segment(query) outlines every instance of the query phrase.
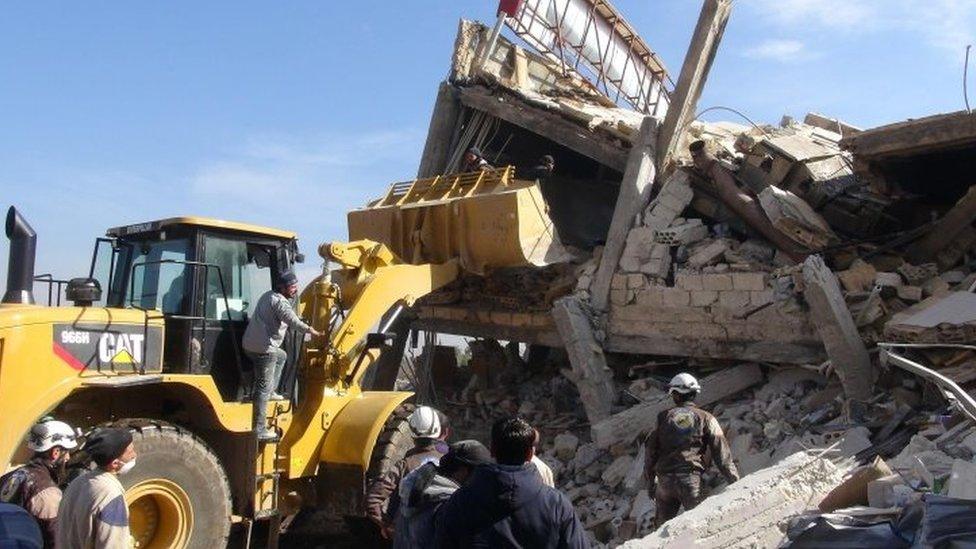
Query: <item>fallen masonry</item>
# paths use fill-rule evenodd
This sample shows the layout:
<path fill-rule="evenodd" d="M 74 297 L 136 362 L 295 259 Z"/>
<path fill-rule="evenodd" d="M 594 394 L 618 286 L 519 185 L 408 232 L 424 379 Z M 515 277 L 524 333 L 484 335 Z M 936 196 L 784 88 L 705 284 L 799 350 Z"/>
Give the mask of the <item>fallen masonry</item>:
<path fill-rule="evenodd" d="M 958 503 L 976 499 L 973 465 L 976 454 L 976 293 L 976 181 L 972 162 L 976 149 L 975 115 L 959 111 L 864 130 L 820 113 L 753 126 L 691 119 L 728 16 L 728 0 L 706 0 L 679 78 L 666 105 L 613 101 L 549 51 L 535 51 L 531 30 L 513 26 L 523 45 L 470 20 L 460 23 L 449 77 L 439 88 L 419 176 L 452 173 L 468 146 L 477 146 L 499 165 L 515 165 L 516 177 L 532 178 L 539 154 L 553 155 L 556 168 L 538 181 L 551 230 L 572 257 L 539 268 L 505 269 L 465 277 L 418 301 L 410 329 L 470 337 L 470 360 L 443 360 L 444 351 L 421 354 L 397 383 L 451 413 L 457 435 L 485 440 L 493 418 L 521 414 L 542 432 L 537 454 L 552 467 L 558 486 L 572 501 L 595 547 L 863 546 L 864 536 L 880 536 L 891 547 L 936 535 L 973 541 L 938 518 L 951 511 L 976 521 L 976 512 Z M 665 383 L 682 370 L 696 374 L 704 387 L 697 403 L 717 416 L 743 478 L 723 487 L 715 470 L 703 474 L 706 500 L 663 525 L 654 525 L 655 504 L 643 477 L 644 439 L 656 428 L 657 413 L 671 406 Z M 394 235 L 424 256 L 427 235 L 442 221 L 435 216 L 416 220 L 416 234 Z M 921 528 L 911 517 L 939 523 Z M 650 50 L 643 60 L 658 63 Z"/>

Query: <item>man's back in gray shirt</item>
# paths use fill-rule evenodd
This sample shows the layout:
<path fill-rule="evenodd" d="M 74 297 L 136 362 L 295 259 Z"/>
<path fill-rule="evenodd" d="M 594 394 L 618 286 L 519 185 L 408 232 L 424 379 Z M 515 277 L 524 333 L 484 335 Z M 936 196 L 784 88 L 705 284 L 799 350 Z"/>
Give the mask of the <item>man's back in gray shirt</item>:
<path fill-rule="evenodd" d="M 280 347 L 288 327 L 306 332 L 311 328 L 299 318 L 292 308 L 290 301 L 282 294 L 274 290 L 269 290 L 260 297 L 249 320 L 242 342 L 244 350 L 260 354 L 268 353 L 273 347 Z"/>

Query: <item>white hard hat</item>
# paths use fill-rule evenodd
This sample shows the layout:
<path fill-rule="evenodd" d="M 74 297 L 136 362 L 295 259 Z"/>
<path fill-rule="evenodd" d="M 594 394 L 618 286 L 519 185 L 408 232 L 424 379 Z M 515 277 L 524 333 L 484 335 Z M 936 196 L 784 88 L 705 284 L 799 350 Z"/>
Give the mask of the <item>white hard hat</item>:
<path fill-rule="evenodd" d="M 701 388 L 697 379 L 689 373 L 679 373 L 678 375 L 674 376 L 668 384 L 669 392 L 677 392 L 683 394 L 695 393 L 700 392 Z"/>
<path fill-rule="evenodd" d="M 74 449 L 77 445 L 75 431 L 67 424 L 61 421 L 49 419 L 44 419 L 32 427 L 30 431 L 28 443 L 28 448 L 35 452 L 43 452 L 57 446 L 67 449 Z"/>
<path fill-rule="evenodd" d="M 408 424 L 415 438 L 438 438 L 441 434 L 441 422 L 438 413 L 434 408 L 427 406 L 420 406 L 411 414 L 408 420 Z"/>

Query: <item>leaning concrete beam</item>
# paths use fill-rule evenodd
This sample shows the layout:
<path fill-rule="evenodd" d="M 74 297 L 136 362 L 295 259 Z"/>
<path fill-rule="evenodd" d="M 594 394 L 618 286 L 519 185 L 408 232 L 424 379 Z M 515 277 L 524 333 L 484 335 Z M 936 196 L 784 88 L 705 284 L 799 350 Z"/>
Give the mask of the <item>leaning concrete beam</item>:
<path fill-rule="evenodd" d="M 591 433 L 594 442 L 603 449 L 621 443 L 629 443 L 641 436 L 648 434 L 656 428 L 658 414 L 674 406 L 674 402 L 670 395 L 665 394 L 632 407 L 603 420 L 592 424 Z M 734 394 L 762 381 L 764 377 L 761 370 L 756 364 L 746 364 L 726 369 L 706 377 L 701 381 L 702 391 L 696 401 L 697 405 L 707 405 Z"/>
<path fill-rule="evenodd" d="M 607 310 L 611 280 L 624 249 L 627 237 L 637 215 L 647 203 L 653 190 L 652 184 L 655 178 L 655 142 L 657 138 L 657 120 L 651 117 L 645 117 L 642 123 L 639 135 L 629 154 L 626 167 L 620 187 L 612 219 L 599 265 L 590 288 L 592 306 L 598 310 Z"/>
<path fill-rule="evenodd" d="M 842 384 L 847 397 L 857 400 L 866 401 L 871 395 L 873 382 L 873 372 L 870 358 L 847 307 L 837 278 L 818 254 L 807 257 L 803 265 L 804 297 L 810 307 L 812 320 L 822 339 L 828 356 Z"/>
<path fill-rule="evenodd" d="M 426 178 L 442 174 L 446 167 L 452 148 L 452 141 L 461 107 L 457 91 L 447 82 L 442 82 L 439 88 L 431 118 L 425 145 L 418 170 L 417 178 Z"/>
<path fill-rule="evenodd" d="M 711 65 L 714 60 L 732 8 L 732 0 L 705 0 L 684 61 L 658 140 L 657 153 L 657 168 L 664 172 L 671 157 L 689 120 L 694 116 L 696 107 L 708 76 Z"/>
<path fill-rule="evenodd" d="M 564 343 L 572 369 L 565 374 L 576 384 L 588 418 L 593 423 L 609 416 L 616 394 L 611 372 L 606 363 L 602 348 L 594 336 L 589 318 L 577 296 L 568 296 L 556 301 L 553 306 L 552 313 L 557 329 Z"/>

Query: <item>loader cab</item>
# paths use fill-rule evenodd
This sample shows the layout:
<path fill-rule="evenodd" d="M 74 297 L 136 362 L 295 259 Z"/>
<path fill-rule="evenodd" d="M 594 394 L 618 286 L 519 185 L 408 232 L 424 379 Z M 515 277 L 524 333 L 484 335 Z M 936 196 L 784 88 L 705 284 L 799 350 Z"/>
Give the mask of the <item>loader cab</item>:
<path fill-rule="evenodd" d="M 241 347 L 241 340 L 251 313 L 259 298 L 275 284 L 277 275 L 302 260 L 294 233 L 269 228 L 210 219 L 185 217 L 111 228 L 106 237 L 97 241 L 90 274 L 106 289 L 103 299 L 107 307 L 140 309 L 164 317 L 165 329 L 163 372 L 211 375 L 225 400 L 241 400 L 249 390 L 252 368 Z M 295 352 L 290 352 L 286 373 L 293 372 Z"/>

